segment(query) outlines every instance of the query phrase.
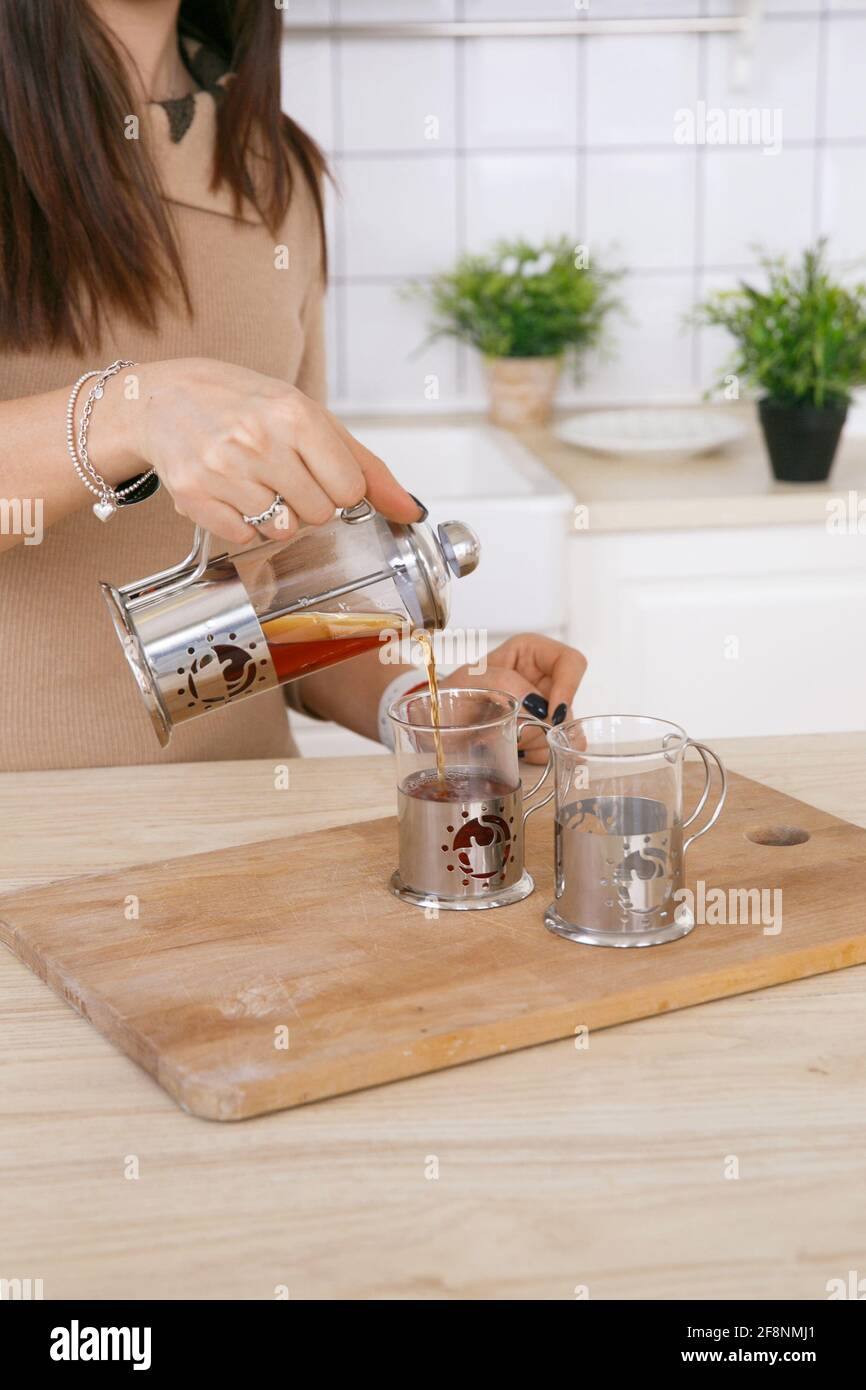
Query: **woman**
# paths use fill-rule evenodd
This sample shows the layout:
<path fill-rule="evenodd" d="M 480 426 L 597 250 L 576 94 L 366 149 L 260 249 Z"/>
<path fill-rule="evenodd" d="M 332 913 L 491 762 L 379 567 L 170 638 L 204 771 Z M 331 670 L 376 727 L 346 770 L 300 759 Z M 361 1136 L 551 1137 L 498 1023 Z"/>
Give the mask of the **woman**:
<path fill-rule="evenodd" d="M 178 728 L 167 751 L 159 750 L 99 595 L 99 580 L 123 583 L 165 568 L 187 554 L 193 521 L 233 546 L 321 523 L 364 496 L 393 521 L 416 521 L 419 506 L 386 467 L 325 410 L 322 312 L 326 259 L 322 205 L 323 157 L 311 139 L 279 110 L 280 8 L 252 0 L 0 0 L 0 491 L 6 524 L 0 537 L 0 768 L 13 770 L 289 755 L 294 751 L 281 690 Z M 483 678 L 457 671 L 448 682 L 503 688 L 562 719 L 585 667 L 580 654 L 548 639 L 522 635 L 490 653 Z M 289 687 L 306 710 L 377 738 L 380 703 L 396 672 L 372 654 Z M 65 444 L 67 404 L 78 377 L 125 362 L 89 403 L 86 471 L 75 443 L 94 378 L 83 382 L 73 409 L 73 460 Z M 46 536 L 25 535 L 10 520 L 40 517 Z M 526 739 L 530 757 L 542 757 L 540 734 Z"/>

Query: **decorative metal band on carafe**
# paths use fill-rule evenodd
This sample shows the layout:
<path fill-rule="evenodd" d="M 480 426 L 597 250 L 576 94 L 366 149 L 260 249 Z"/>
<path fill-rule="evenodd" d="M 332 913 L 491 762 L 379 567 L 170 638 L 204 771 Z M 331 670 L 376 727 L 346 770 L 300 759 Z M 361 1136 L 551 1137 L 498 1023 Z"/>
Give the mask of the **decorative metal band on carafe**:
<path fill-rule="evenodd" d="M 181 593 L 130 605 L 118 591 L 103 584 L 103 590 L 128 659 L 144 697 L 163 746 L 172 728 L 209 710 L 275 687 L 279 682 L 257 614 L 231 560 L 224 557 L 210 564 L 199 581 Z"/>
<path fill-rule="evenodd" d="M 401 899 L 417 906 L 454 910 L 499 907 L 521 900 L 531 893 L 535 883 L 524 869 L 523 804 L 522 786 L 518 785 L 513 792 L 477 800 L 438 801 L 409 795 L 401 788 L 398 793 L 399 841 L 399 867 L 390 880 L 391 891 Z"/>
<path fill-rule="evenodd" d="M 651 945 L 675 939 L 691 930 L 695 921 L 674 895 L 683 887 L 683 824 L 670 821 L 666 804 L 646 797 L 602 796 L 573 801 L 560 810 L 555 829 L 555 900 L 545 912 L 545 924 L 555 933 L 586 944 L 621 945 Z"/>

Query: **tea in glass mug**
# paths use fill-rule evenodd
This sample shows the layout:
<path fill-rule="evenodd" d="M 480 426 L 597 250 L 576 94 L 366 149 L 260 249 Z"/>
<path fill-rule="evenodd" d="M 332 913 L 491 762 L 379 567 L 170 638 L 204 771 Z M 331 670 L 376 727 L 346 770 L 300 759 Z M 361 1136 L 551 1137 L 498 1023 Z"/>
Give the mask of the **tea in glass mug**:
<path fill-rule="evenodd" d="M 542 721 L 521 714 L 518 700 L 503 691 L 448 687 L 438 692 L 438 708 L 430 691 L 405 695 L 391 706 L 389 714 L 394 732 L 397 763 L 399 864 L 389 884 L 396 896 L 417 906 L 459 910 L 505 906 L 524 899 L 533 891 L 534 882 L 524 865 L 524 827 L 529 815 L 552 799 L 553 791 L 528 808 L 523 804 L 539 791 L 550 772 L 550 761 L 531 791 L 523 793 L 516 746 L 525 727 L 550 728 Z"/>

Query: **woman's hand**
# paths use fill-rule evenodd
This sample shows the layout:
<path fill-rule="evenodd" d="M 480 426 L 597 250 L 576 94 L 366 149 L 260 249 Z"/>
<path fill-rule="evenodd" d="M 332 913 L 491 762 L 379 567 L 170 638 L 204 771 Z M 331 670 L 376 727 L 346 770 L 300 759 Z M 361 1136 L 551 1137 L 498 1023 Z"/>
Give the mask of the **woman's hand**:
<path fill-rule="evenodd" d="M 365 495 L 382 514 L 395 521 L 416 522 L 420 508 L 377 456 L 363 446 L 324 408 L 287 383 L 244 368 L 209 359 L 180 359 L 143 365 L 140 369 L 140 400 L 133 427 L 133 450 L 146 466 L 153 466 L 181 514 L 232 544 L 244 544 L 260 536 L 287 537 L 304 524 L 325 524 L 337 508 L 356 505 Z M 272 504 L 276 492 L 285 500 L 285 510 L 258 532 L 241 518 L 262 513 Z"/>
<path fill-rule="evenodd" d="M 577 650 L 548 637 L 535 634 L 520 634 L 509 639 L 488 653 L 486 671 L 482 674 L 470 674 L 469 665 L 462 666 L 441 682 L 443 688 L 462 687 L 503 690 L 515 696 L 529 714 L 559 725 L 567 718 L 573 698 L 587 667 L 586 658 Z M 528 728 L 520 744 L 528 761 L 542 763 L 548 759 L 544 733 L 538 728 Z"/>

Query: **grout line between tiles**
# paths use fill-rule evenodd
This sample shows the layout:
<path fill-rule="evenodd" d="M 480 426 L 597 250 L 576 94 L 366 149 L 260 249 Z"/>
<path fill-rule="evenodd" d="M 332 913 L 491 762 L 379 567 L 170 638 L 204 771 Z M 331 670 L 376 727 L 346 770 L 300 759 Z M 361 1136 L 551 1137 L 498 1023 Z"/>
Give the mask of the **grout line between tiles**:
<path fill-rule="evenodd" d="M 335 393 L 339 398 L 349 395 L 348 381 L 348 356 L 347 335 L 348 317 L 345 290 L 348 279 L 346 275 L 345 220 L 338 186 L 334 220 L 335 272 L 331 279 L 336 291 L 334 308 L 336 333 L 335 354 L 336 359 L 335 382 Z M 339 149 L 343 142 L 343 110 L 341 86 L 342 72 L 342 40 L 335 35 L 331 40 L 332 124 L 336 144 Z M 340 19 L 340 0 L 330 0 L 329 17 L 335 24 Z"/>
<path fill-rule="evenodd" d="M 813 239 L 819 235 L 822 219 L 822 208 L 825 171 L 825 156 L 823 142 L 826 123 L 828 49 L 827 39 L 828 35 L 827 20 L 829 11 L 828 6 L 829 0 L 823 0 L 822 9 L 819 21 L 815 121 L 815 152 L 813 176 L 812 231 Z"/>

